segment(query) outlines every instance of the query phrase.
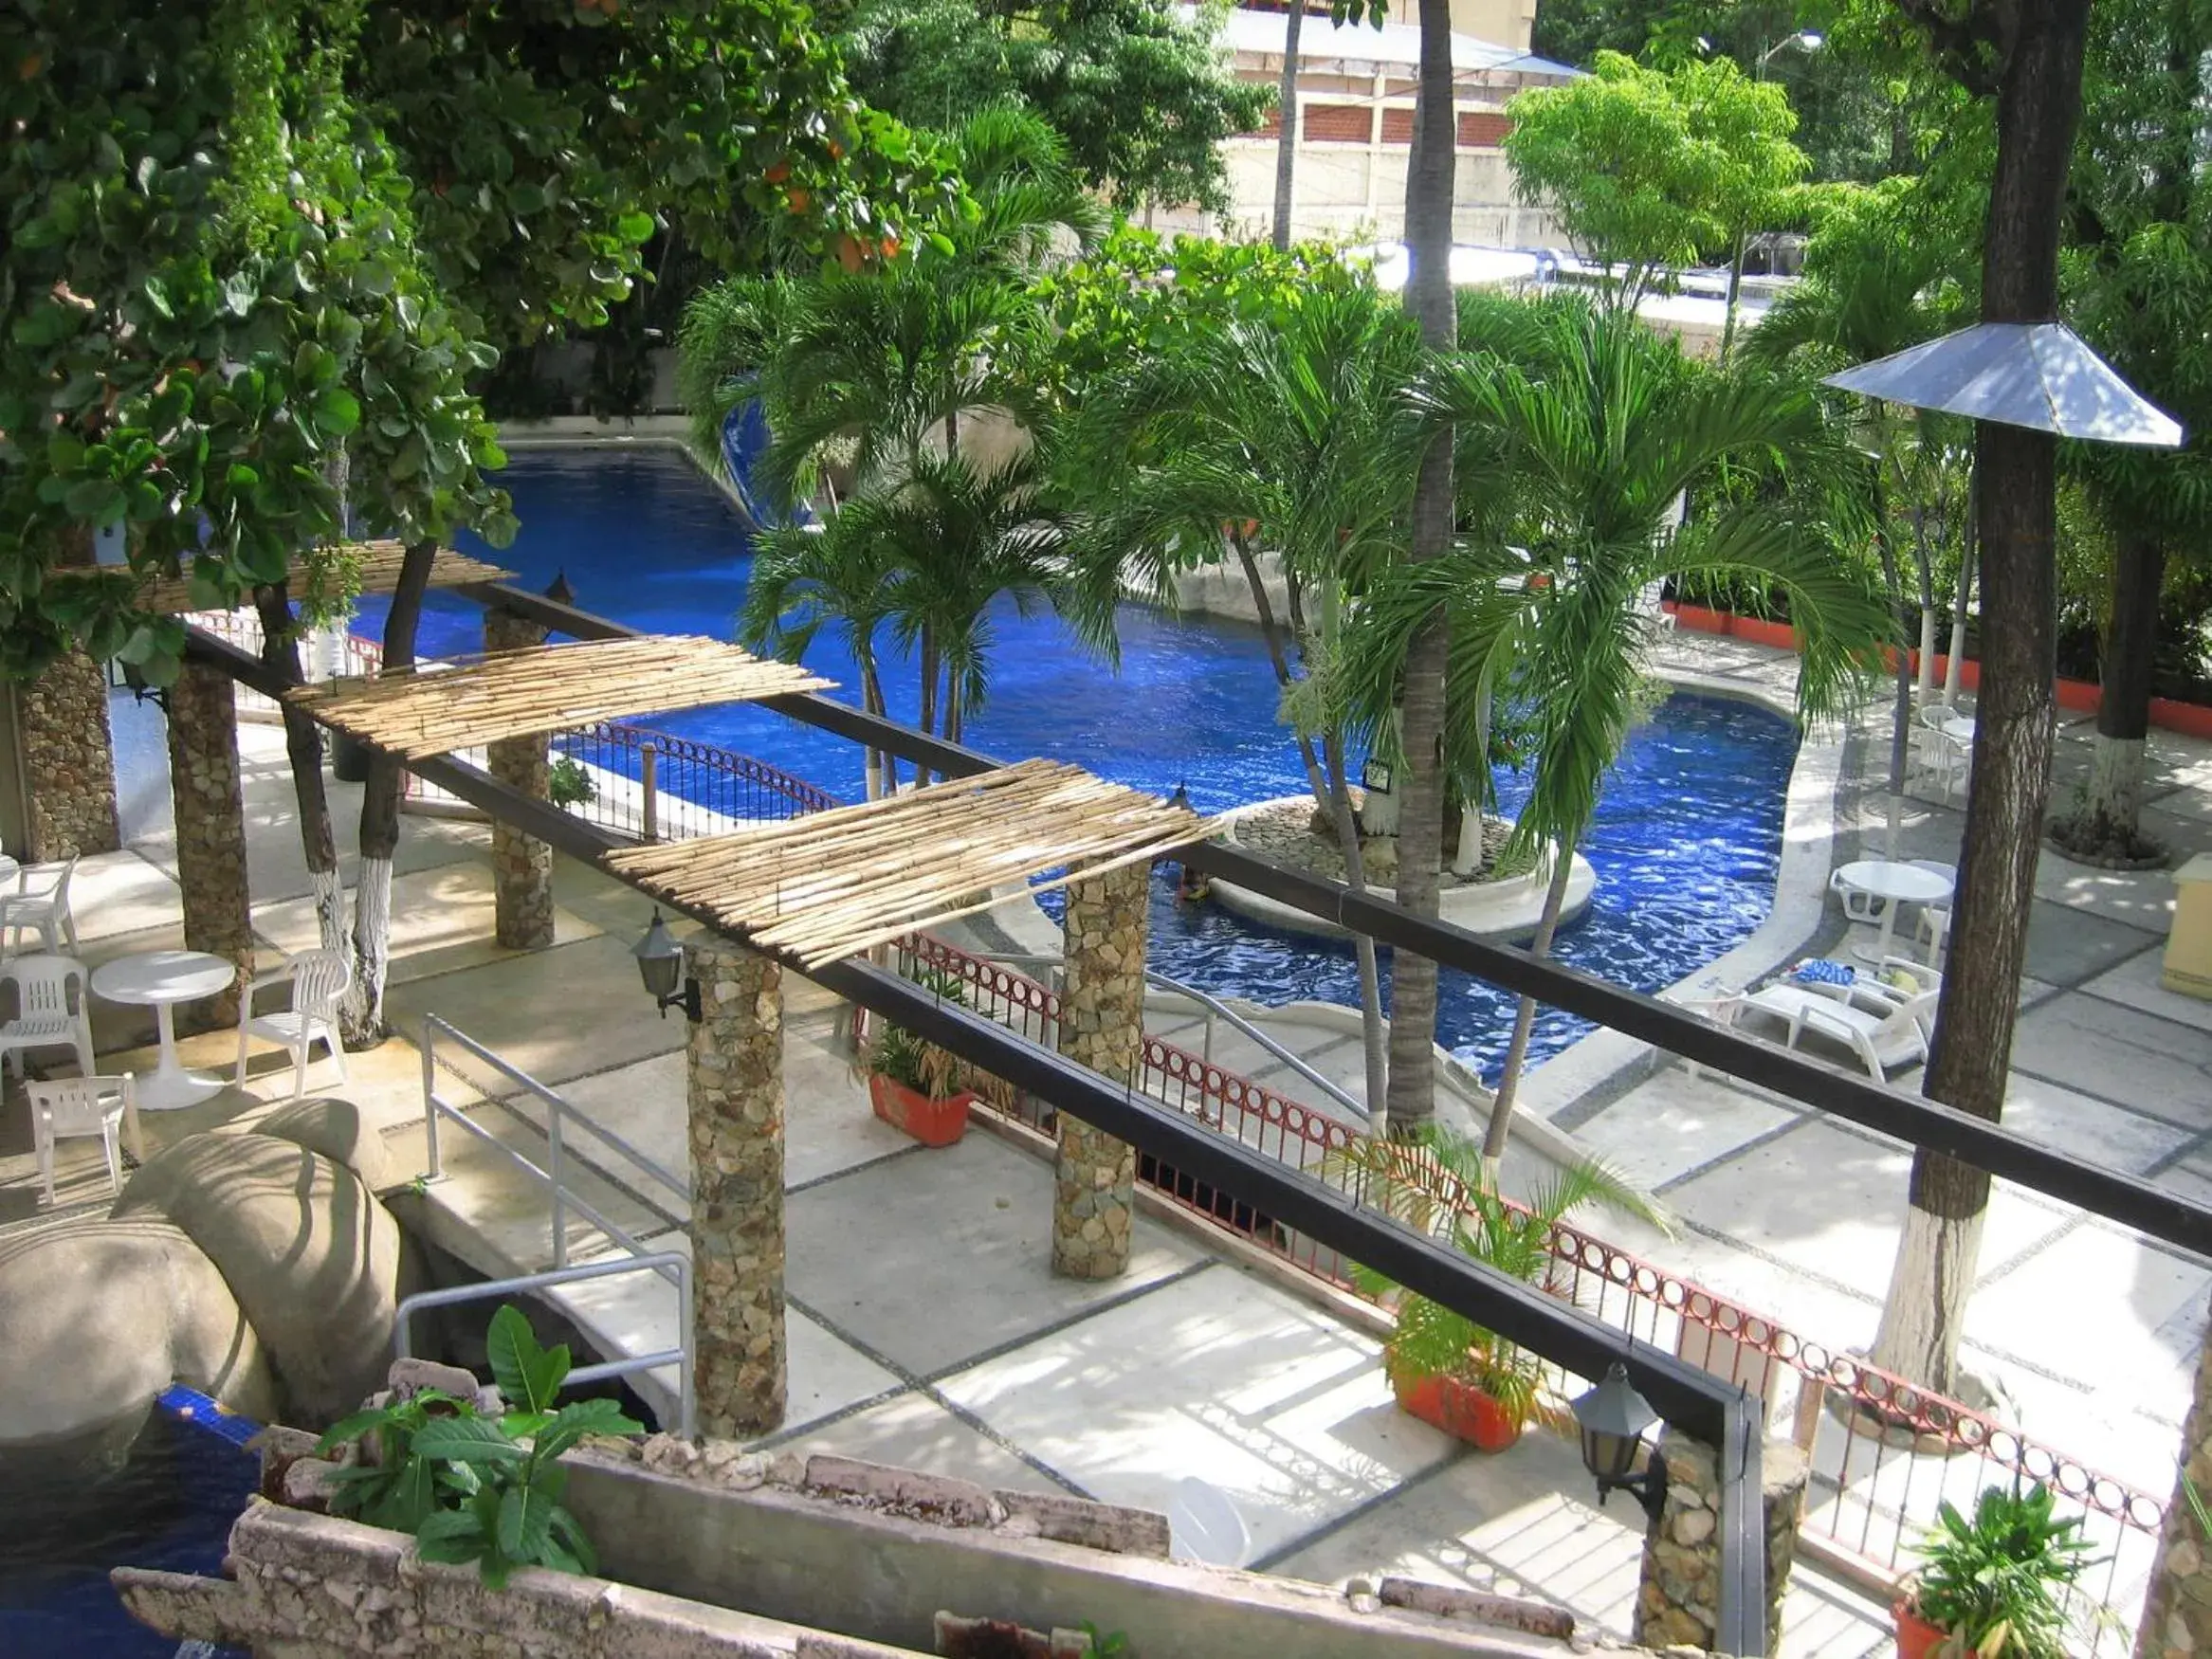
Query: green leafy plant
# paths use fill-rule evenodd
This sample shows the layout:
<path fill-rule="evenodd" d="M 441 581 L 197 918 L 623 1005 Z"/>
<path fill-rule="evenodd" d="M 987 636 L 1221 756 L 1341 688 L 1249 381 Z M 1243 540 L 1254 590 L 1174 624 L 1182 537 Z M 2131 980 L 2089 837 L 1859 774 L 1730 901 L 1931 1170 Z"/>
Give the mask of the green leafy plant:
<path fill-rule="evenodd" d="M 1119 1630 L 1103 1633 L 1095 1622 L 1086 1619 L 1079 1627 L 1089 1642 L 1091 1653 L 1102 1659 L 1125 1659 L 1130 1651 L 1130 1644 L 1125 1632 Z"/>
<path fill-rule="evenodd" d="M 943 1100 L 971 1085 L 963 1063 L 943 1048 L 891 1022 L 875 1023 L 855 1044 L 852 1066 L 856 1076 L 880 1076 L 932 1100 Z M 938 970 L 924 970 L 917 976 L 921 986 L 942 1001 L 965 1007 L 965 983 L 955 975 Z"/>
<path fill-rule="evenodd" d="M 553 758 L 549 769 L 547 798 L 552 805 L 561 808 L 589 804 L 597 798 L 598 791 L 585 768 L 573 758 L 564 756 Z"/>
<path fill-rule="evenodd" d="M 2038 1482 L 2023 1492 L 1992 1486 L 1981 1493 L 1970 1522 L 1948 1502 L 1939 1505 L 1939 1524 L 1929 1531 L 1909 1600 L 1914 1613 L 1946 1633 L 1945 1653 L 1975 1653 L 1979 1659 L 2059 1659 L 2067 1617 L 2062 1593 L 2092 1564 L 2089 1543 L 2078 1536 L 2082 1516 L 2056 1517 L 2054 1492 Z"/>
<path fill-rule="evenodd" d="M 415 1536 L 421 1559 L 452 1563 L 478 1562 L 484 1583 L 499 1589 L 516 1566 L 537 1565 L 582 1575 L 596 1571 L 595 1556 L 576 1519 L 561 1505 L 567 1477 L 559 1457 L 589 1435 L 634 1435 L 645 1431 L 613 1401 L 594 1398 L 556 1408 L 554 1401 L 572 1366 L 568 1346 L 541 1347 L 521 1310 L 503 1305 L 489 1323 L 487 1349 L 495 1380 L 512 1408 L 497 1420 L 481 1415 L 473 1403 L 432 1390 L 344 1418 L 326 1432 L 316 1449 L 324 1455 L 349 1443 L 362 1443 L 363 1460 L 340 1471 L 332 1511 Z"/>
<path fill-rule="evenodd" d="M 1557 1261 L 1551 1243 L 1556 1223 L 1580 1207 L 1592 1204 L 1665 1227 L 1665 1217 L 1652 1203 L 1597 1159 L 1566 1165 L 1518 1203 L 1504 1196 L 1483 1159 L 1479 1141 L 1432 1124 L 1412 1140 L 1360 1139 L 1331 1158 L 1335 1166 L 1363 1179 L 1366 1200 L 1417 1231 L 1444 1238 L 1467 1255 L 1516 1279 L 1547 1287 Z M 1397 1325 L 1385 1347 L 1385 1367 L 1394 1384 L 1404 1386 L 1439 1375 L 1466 1382 L 1490 1395 L 1517 1426 L 1536 1419 L 1553 1426 L 1563 1419 L 1543 1400 L 1541 1358 L 1437 1303 L 1400 1287 L 1379 1272 L 1355 1265 L 1353 1278 L 1362 1293 L 1380 1299 L 1396 1297 Z"/>

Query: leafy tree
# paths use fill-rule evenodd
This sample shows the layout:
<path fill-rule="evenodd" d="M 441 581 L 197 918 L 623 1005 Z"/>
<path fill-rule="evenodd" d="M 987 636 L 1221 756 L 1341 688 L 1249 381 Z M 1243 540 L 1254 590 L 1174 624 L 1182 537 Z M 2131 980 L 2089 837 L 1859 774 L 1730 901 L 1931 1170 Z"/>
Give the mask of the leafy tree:
<path fill-rule="evenodd" d="M 1551 851 L 1548 885 L 1532 949 L 1547 955 L 1562 910 L 1575 849 L 1594 815 L 1604 778 L 1639 713 L 1649 636 L 1649 592 L 1668 579 L 1749 579 L 1786 592 L 1801 640 L 1800 708 L 1807 718 L 1838 711 L 1890 626 L 1879 603 L 1835 556 L 1835 521 L 1849 521 L 1851 457 L 1809 389 L 1755 373 L 1695 366 L 1628 314 L 1571 298 L 1542 302 L 1494 301 L 1474 310 L 1467 348 L 1445 364 L 1433 395 L 1456 430 L 1465 473 L 1485 477 L 1480 498 L 1514 503 L 1444 558 L 1385 574 L 1363 607 L 1354 645 L 1356 697 L 1372 723 L 1387 706 L 1395 663 L 1421 619 L 1441 612 L 1447 620 L 1458 748 L 1478 748 L 1481 736 L 1467 730 L 1490 698 L 1517 702 L 1532 731 L 1533 777 L 1513 835 L 1525 852 Z M 1483 1149 L 1493 1165 L 1503 1153 L 1536 1009 L 1522 998 Z M 1671 527 L 1673 502 L 1724 467 L 1767 484 L 1797 483 L 1793 496 L 1749 490 L 1722 499 L 1685 528 Z"/>
<path fill-rule="evenodd" d="M 1344 611 L 1385 566 L 1401 559 L 1421 426 L 1408 396 L 1421 370 L 1421 352 L 1409 319 L 1367 284 L 1343 276 L 1342 285 L 1296 293 L 1285 316 L 1253 315 L 1191 327 L 1186 317 L 1087 399 L 1069 456 L 1081 474 L 1069 487 L 1089 509 L 1083 561 L 1101 606 L 1130 584 L 1170 600 L 1176 572 L 1220 556 L 1224 541 L 1246 579 L 1289 717 L 1326 651 Z M 1345 725 L 1326 707 L 1291 724 L 1317 809 L 1328 812 L 1353 889 L 1366 887 L 1361 831 L 1348 790 Z M 1366 1050 L 1369 1114 L 1384 1112 L 1387 1087 L 1379 973 L 1372 939 L 1356 938 Z M 1263 550 L 1278 557 L 1290 613 L 1278 616 L 1259 560 Z M 1256 249 L 1258 265 L 1289 269 L 1289 258 Z"/>
<path fill-rule="evenodd" d="M 2201 166 L 2207 136 L 2204 55 L 2212 46 L 2212 8 L 2198 0 L 2116 0 L 2093 13 L 2082 133 L 2075 156 L 2063 283 L 2069 313 L 2087 337 L 2134 388 L 2182 421 L 2187 443 L 2179 452 L 2096 445 L 2069 446 L 2064 462 L 2086 484 L 2115 535 L 2094 755 L 2088 794 L 2079 811 L 2053 827 L 2054 837 L 2076 852 L 2131 857 L 2158 851 L 2140 832 L 2143 757 L 2157 652 L 2163 578 L 2170 556 L 2197 552 L 2212 533 L 2212 452 L 2204 433 L 2212 420 L 2212 368 L 2197 345 L 2212 298 L 2212 193 Z"/>
<path fill-rule="evenodd" d="M 868 100 L 919 127 L 953 131 L 966 113 L 996 101 L 1029 109 L 1063 136 L 1075 171 L 1126 211 L 1149 202 L 1193 203 L 1218 212 L 1230 205 L 1219 143 L 1259 126 L 1271 100 L 1269 89 L 1239 81 L 1216 40 L 1221 7 L 1208 4 L 1188 16 L 1164 0 L 860 0 L 817 9 L 845 49 L 856 84 Z"/>
<path fill-rule="evenodd" d="M 1925 1093 L 1989 1121 L 2002 1116 L 2050 772 L 2054 712 L 2057 443 L 2045 432 L 1982 422 L 1976 433 L 1976 516 L 1982 576 L 1982 653 L 1973 771 L 1954 910 L 1954 948 L 1946 970 Z M 1997 149 L 1983 245 L 1982 321 L 2036 322 L 2057 318 L 2063 194 L 2080 104 L 2089 0 L 1975 0 L 1963 8 L 1936 0 L 1897 0 L 1901 9 L 1925 30 L 1947 74 L 1996 107 Z M 1914 1155 L 1906 1226 L 1872 1357 L 1876 1364 L 1946 1395 L 1955 1392 L 1957 1350 L 1990 1189 L 1987 1172 L 1924 1149 Z"/>
<path fill-rule="evenodd" d="M 1797 123 L 1782 88 L 1748 78 L 1728 59 L 1692 60 L 1666 72 L 1642 66 L 1617 53 L 1600 53 L 1593 76 L 1565 85 L 1525 90 L 1508 106 L 1515 123 L 1504 142 L 1523 199 L 1548 206 L 1579 246 L 1618 269 L 1611 290 L 1618 303 L 1629 309 L 1677 267 L 1727 249 L 1739 257 L 1743 236 L 1784 212 L 1808 163 L 1789 138 Z M 1733 333 L 1735 282 L 1731 280 L 1728 334 Z"/>

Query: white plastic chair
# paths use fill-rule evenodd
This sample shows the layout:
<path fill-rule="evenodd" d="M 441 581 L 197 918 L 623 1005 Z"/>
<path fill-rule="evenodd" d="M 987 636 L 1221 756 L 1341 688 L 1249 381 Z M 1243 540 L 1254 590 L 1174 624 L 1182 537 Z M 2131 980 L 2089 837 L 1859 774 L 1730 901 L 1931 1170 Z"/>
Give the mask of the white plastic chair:
<path fill-rule="evenodd" d="M 1947 953 L 1947 942 L 1952 921 L 1951 902 L 1919 905 L 1914 939 L 1926 949 L 1926 961 L 1929 966 L 1940 969 Z M 1958 871 L 1955 865 L 1935 860 L 1911 860 L 1915 866 L 1938 875 L 1951 883 L 1955 891 Z"/>
<path fill-rule="evenodd" d="M 1216 1486 L 1197 1477 L 1186 1477 L 1174 1488 L 1168 1511 L 1171 1537 L 1170 1559 L 1231 1567 L 1244 1566 L 1252 1548 L 1248 1527 L 1231 1499 Z"/>
<path fill-rule="evenodd" d="M 80 961 L 65 956 L 40 954 L 15 957 L 0 966 L 0 981 L 16 985 L 18 1014 L 0 1027 L 0 1064 L 24 1076 L 24 1053 L 39 1048 L 67 1047 L 74 1048 L 80 1077 L 89 1077 L 94 1072 L 93 1045 L 89 1022 L 86 969 Z"/>
<path fill-rule="evenodd" d="M 119 1128 L 127 1123 L 133 1156 L 142 1161 L 144 1153 L 132 1075 L 87 1077 L 27 1084 L 31 1107 L 35 1152 L 46 1206 L 55 1204 L 54 1163 L 55 1142 L 63 1138 L 101 1138 L 112 1190 L 120 1194 L 121 1175 L 118 1139 Z"/>
<path fill-rule="evenodd" d="M 1737 1027 L 1745 1012 L 1757 1012 L 1783 1023 L 1782 1046 L 1795 1048 L 1807 1031 L 1851 1049 L 1876 1083 L 1887 1082 L 1887 1072 L 1917 1063 L 1926 1057 L 1939 992 L 1928 989 L 1908 996 L 1866 981 L 1847 986 L 1812 986 L 1778 983 L 1729 1000 L 1713 1011 L 1720 1023 Z M 1892 957 L 1885 962 L 1916 969 L 1922 967 Z"/>
<path fill-rule="evenodd" d="M 0 960 L 6 960 L 19 946 L 24 930 L 36 928 L 47 954 L 60 953 L 64 942 L 72 953 L 80 947 L 69 904 L 68 890 L 79 857 L 73 853 L 53 876 L 36 880 L 27 868 L 19 877 L 19 892 L 0 898 Z"/>
<path fill-rule="evenodd" d="M 338 1005 L 351 980 L 350 961 L 336 952 L 318 949 L 300 953 L 271 972 L 252 977 L 241 999 L 236 1083 L 245 1083 L 249 1038 L 257 1037 L 288 1048 L 294 1071 L 294 1101 L 304 1097 L 310 1047 L 319 1040 L 326 1046 L 341 1083 L 347 1078 L 345 1059 L 338 1032 Z M 258 1015 L 253 1012 L 256 993 L 282 985 L 289 989 L 289 1007 Z"/>

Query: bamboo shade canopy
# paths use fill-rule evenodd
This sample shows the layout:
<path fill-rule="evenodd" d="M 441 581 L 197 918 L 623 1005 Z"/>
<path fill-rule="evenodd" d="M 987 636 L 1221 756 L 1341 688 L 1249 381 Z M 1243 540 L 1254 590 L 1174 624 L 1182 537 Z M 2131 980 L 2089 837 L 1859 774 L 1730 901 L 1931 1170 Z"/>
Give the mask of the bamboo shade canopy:
<path fill-rule="evenodd" d="M 604 855 L 603 864 L 673 904 L 711 915 L 756 948 L 778 950 L 814 968 L 914 931 L 992 907 L 994 885 L 1065 871 L 1043 885 L 1157 857 L 1207 837 L 1216 827 L 1188 810 L 1061 763 L 1031 760 L 867 803 L 747 828 L 726 835 L 618 849 Z"/>
<path fill-rule="evenodd" d="M 340 566 L 350 568 L 354 578 L 344 584 L 346 591 L 371 595 L 391 593 L 396 590 L 404 553 L 403 544 L 397 540 L 380 539 L 330 548 L 318 554 L 315 564 L 326 584 Z M 433 556 L 428 586 L 445 588 L 504 579 L 515 573 L 449 549 L 441 549 Z M 159 577 L 143 585 L 134 596 L 140 610 L 158 614 L 179 614 L 209 608 L 194 597 L 189 574 L 175 577 Z M 295 559 L 288 574 L 294 594 L 304 592 L 310 580 L 309 565 Z M 79 568 L 52 573 L 58 577 L 92 577 L 116 567 Z"/>
<path fill-rule="evenodd" d="M 650 636 L 559 643 L 456 660 L 442 671 L 339 679 L 287 690 L 284 699 L 325 723 L 411 759 L 500 740 L 654 712 L 755 700 L 828 688 L 834 684 L 795 665 L 759 659 L 734 646 L 697 636 Z"/>

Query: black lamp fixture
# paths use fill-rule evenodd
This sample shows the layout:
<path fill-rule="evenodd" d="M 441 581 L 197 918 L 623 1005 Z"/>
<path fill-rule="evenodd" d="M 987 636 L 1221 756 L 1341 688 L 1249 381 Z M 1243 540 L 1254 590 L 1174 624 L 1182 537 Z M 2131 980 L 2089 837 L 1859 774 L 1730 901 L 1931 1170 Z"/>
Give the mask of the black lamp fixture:
<path fill-rule="evenodd" d="M 646 991 L 653 996 L 664 1019 L 669 1006 L 682 1006 L 689 1022 L 698 1023 L 703 1019 L 700 985 L 696 977 L 684 973 L 684 949 L 670 934 L 656 906 L 647 932 L 632 949 Z"/>
<path fill-rule="evenodd" d="M 167 689 L 153 684 L 146 677 L 141 665 L 126 662 L 121 665 L 123 682 L 138 702 L 154 702 L 166 715 L 171 707 Z"/>
<path fill-rule="evenodd" d="M 1662 1513 L 1668 1484 L 1668 1468 L 1655 1447 L 1642 1474 L 1632 1472 L 1645 1431 L 1659 1420 L 1657 1412 L 1633 1388 L 1622 1361 L 1615 1360 L 1598 1386 L 1573 1400 L 1571 1409 L 1580 1428 L 1582 1461 L 1596 1479 L 1600 1505 L 1615 1488 L 1631 1493 L 1654 1523 Z"/>

